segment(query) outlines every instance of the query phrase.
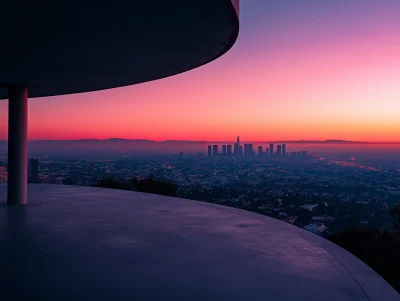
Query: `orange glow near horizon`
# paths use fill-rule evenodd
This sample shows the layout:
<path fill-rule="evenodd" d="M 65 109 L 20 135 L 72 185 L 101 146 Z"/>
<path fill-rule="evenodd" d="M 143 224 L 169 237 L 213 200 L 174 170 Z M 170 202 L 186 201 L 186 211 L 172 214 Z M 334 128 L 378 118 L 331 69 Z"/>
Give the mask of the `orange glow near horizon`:
<path fill-rule="evenodd" d="M 282 4 L 277 9 L 271 1 L 249 1 L 241 5 L 241 32 L 236 45 L 225 56 L 203 67 L 169 78 L 134 86 L 89 93 L 34 99 L 29 100 L 29 139 L 73 139 L 94 138 L 103 139 L 114 137 L 133 139 L 172 140 L 200 140 L 231 141 L 238 135 L 245 141 L 295 140 L 319 140 L 336 139 L 377 142 L 400 141 L 400 21 L 398 17 L 400 1 L 390 1 L 354 0 L 355 5 L 347 3 L 322 4 L 317 14 Z M 7 139 L 7 101 L 0 101 L 0 139 Z"/>

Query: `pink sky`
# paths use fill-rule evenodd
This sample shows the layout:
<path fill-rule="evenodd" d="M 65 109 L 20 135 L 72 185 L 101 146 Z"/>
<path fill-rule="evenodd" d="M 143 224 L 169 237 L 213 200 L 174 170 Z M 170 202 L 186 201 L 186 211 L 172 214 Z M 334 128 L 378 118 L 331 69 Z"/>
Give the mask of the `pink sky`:
<path fill-rule="evenodd" d="M 279 4 L 275 1 L 250 0 L 241 2 L 241 31 L 238 41 L 231 51 L 221 58 L 207 65 L 180 75 L 140 85 L 97 92 L 55 97 L 31 99 L 29 105 L 29 139 L 69 139 L 114 137 L 152 139 L 233 140 L 238 134 L 246 141 L 256 140 L 337 139 L 379 141 L 400 141 L 400 18 L 400 1 L 395 0 L 331 1 L 292 1 L 297 4 Z M 7 101 L 0 101 L 0 139 L 7 139 Z"/>

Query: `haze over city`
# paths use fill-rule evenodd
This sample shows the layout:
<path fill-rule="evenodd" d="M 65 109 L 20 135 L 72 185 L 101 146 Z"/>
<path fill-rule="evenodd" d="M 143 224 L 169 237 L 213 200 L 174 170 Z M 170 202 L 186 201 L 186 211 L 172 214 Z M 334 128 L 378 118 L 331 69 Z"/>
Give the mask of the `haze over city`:
<path fill-rule="evenodd" d="M 340 139 L 358 141 L 399 141 L 400 89 L 399 83 L 400 57 L 400 21 L 398 17 L 400 2 L 395 0 L 309 1 L 268 1 L 251 0 L 242 2 L 240 35 L 234 47 L 220 59 L 197 69 L 176 76 L 139 85 L 89 93 L 30 99 L 29 104 L 29 139 L 105 139 L 113 137 L 136 139 L 164 140 L 168 139 L 229 141 L 239 133 L 249 141 L 292 140 L 308 139 L 313 140 Z M 7 139 L 7 101 L 0 101 L 0 139 Z"/>

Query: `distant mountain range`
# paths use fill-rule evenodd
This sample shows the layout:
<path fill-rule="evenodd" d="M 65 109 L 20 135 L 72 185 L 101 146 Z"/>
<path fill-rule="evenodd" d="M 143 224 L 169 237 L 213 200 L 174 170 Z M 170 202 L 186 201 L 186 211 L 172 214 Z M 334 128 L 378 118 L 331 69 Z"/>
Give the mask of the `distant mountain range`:
<path fill-rule="evenodd" d="M 157 143 L 232 143 L 236 142 L 234 140 L 230 141 L 194 140 L 166 140 L 160 141 L 145 139 L 136 139 L 114 138 L 110 138 L 106 139 L 87 139 L 65 140 L 31 140 L 28 142 L 47 142 L 108 142 L 134 142 Z M 360 141 L 342 140 L 338 139 L 336 140 L 285 140 L 263 141 L 241 141 L 244 143 L 343 143 L 360 144 L 373 143 L 375 142 Z M 0 145 L 8 142 L 5 140 L 0 140 Z M 384 142 L 387 143 L 400 143 L 400 142 Z"/>
<path fill-rule="evenodd" d="M 116 155 L 128 155 L 185 152 L 188 153 L 203 152 L 207 152 L 207 145 L 214 144 L 233 144 L 235 141 L 203 141 L 181 140 L 173 140 L 157 141 L 142 139 L 133 139 L 112 138 L 108 139 L 91 139 L 69 140 L 32 140 L 28 142 L 28 150 L 30 156 L 64 156 L 68 155 L 75 156 Z M 269 141 L 251 142 L 255 144 L 279 143 L 296 144 L 320 145 L 339 144 L 375 144 L 370 142 L 339 140 L 291 140 L 289 141 Z M 0 155 L 7 155 L 7 140 L 0 140 Z"/>
<path fill-rule="evenodd" d="M 332 143 L 336 144 L 340 143 L 351 144 L 366 144 L 371 142 L 362 141 L 358 141 L 342 140 L 291 140 L 289 141 L 277 141 L 274 143 L 311 143 L 316 144 L 320 143 L 323 144 Z"/>

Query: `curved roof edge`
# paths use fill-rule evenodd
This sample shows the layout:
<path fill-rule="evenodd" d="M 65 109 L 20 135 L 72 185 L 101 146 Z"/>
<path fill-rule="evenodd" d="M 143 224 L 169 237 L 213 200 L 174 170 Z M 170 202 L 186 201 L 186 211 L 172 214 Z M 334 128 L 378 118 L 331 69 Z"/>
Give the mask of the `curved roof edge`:
<path fill-rule="evenodd" d="M 188 59 L 179 61 L 176 56 L 169 63 L 163 71 L 158 71 L 158 61 L 141 61 L 136 58 L 131 61 L 129 66 L 122 66 L 128 70 L 138 70 L 134 72 L 122 72 L 121 62 L 115 65 L 113 59 L 102 61 L 102 56 L 92 56 L 87 60 L 87 52 L 96 45 L 98 36 L 92 36 L 93 42 L 89 40 L 84 51 L 80 52 L 79 47 L 72 47 L 70 59 L 74 59 L 78 68 L 74 65 L 69 65 L 67 69 L 63 67 L 65 63 L 55 60 L 55 65 L 52 64 L 58 52 L 54 52 L 40 71 L 36 71 L 38 59 L 31 64 L 29 71 L 26 66 L 16 68 L 12 64 L 12 60 L 3 63 L 0 78 L 0 99 L 8 99 L 7 86 L 14 83 L 25 83 L 33 86 L 29 93 L 29 98 L 55 96 L 92 92 L 129 86 L 161 79 L 180 74 L 205 65 L 217 59 L 230 50 L 237 40 L 239 33 L 239 0 L 222 0 L 217 2 L 224 10 L 224 20 L 229 21 L 226 28 L 221 30 L 225 32 L 224 40 L 220 45 L 216 39 L 203 42 L 210 47 L 208 52 L 193 58 L 192 63 L 189 63 Z M 175 48 L 184 53 L 193 51 L 190 47 L 185 50 L 185 40 L 182 44 L 169 42 L 162 45 L 167 53 L 175 53 Z M 216 17 L 215 13 L 209 15 L 209 26 L 208 30 L 212 30 L 213 26 L 212 20 Z M 197 18 L 198 24 L 207 22 L 207 15 L 203 18 Z M 110 66 L 114 69 L 105 72 L 102 68 Z M 101 60 L 102 67 L 91 63 Z M 152 43 L 146 36 L 142 36 L 143 41 Z M 32 54 L 32 58 L 42 53 L 38 52 Z M 196 47 L 195 37 L 192 44 L 192 48 Z M 21 53 L 11 53 L 17 58 Z M 174 30 L 174 23 L 167 30 Z M 85 33 L 90 33 L 90 25 Z M 46 41 L 47 37 L 43 35 L 42 40 Z M 205 29 L 202 36 L 207 35 Z M 62 40 L 65 44 L 69 40 Z M 4 54 L 8 55 L 9 49 Z M 138 51 L 144 51 L 140 47 Z M 181 63 L 175 64 L 175 60 Z M 97 68 L 92 70 L 93 65 Z M 59 26 L 65 24 L 60 22 Z M 184 35 L 183 31 L 178 33 Z M 164 43 L 166 40 L 157 43 Z M 109 45 L 114 45 L 110 41 Z M 113 50 L 111 46 L 107 48 Z M 168 47 L 172 47 L 170 52 Z"/>
<path fill-rule="evenodd" d="M 202 64 L 198 65 L 198 66 L 176 74 L 175 75 L 180 74 L 197 68 L 205 65 L 221 57 L 225 54 L 232 48 L 236 41 L 238 37 L 239 33 L 240 25 L 239 21 L 240 17 L 239 12 L 239 0 L 229 0 L 232 4 L 231 9 L 235 11 L 232 14 L 232 16 L 236 15 L 237 17 L 238 18 L 233 17 L 233 21 L 238 25 L 234 27 L 236 30 L 231 37 L 225 49 L 220 53 L 216 56 L 207 61 Z M 175 76 L 173 75 L 171 75 L 171 76 Z"/>
<path fill-rule="evenodd" d="M 237 24 L 235 27 L 236 30 L 231 37 L 225 49 L 217 55 L 213 57 L 205 62 L 190 69 L 164 77 L 148 81 L 147 82 L 149 82 L 166 78 L 180 74 L 187 72 L 208 64 L 209 63 L 221 57 L 225 54 L 232 48 L 236 41 L 238 37 L 240 28 L 240 4 L 239 6 L 240 0 L 227 0 L 232 3 L 231 9 L 235 11 L 232 14 L 232 16 L 237 16 L 237 18 L 233 17 L 233 21 Z"/>
<path fill-rule="evenodd" d="M 231 0 L 234 7 L 239 18 L 240 6 L 240 1 L 238 0 Z"/>

